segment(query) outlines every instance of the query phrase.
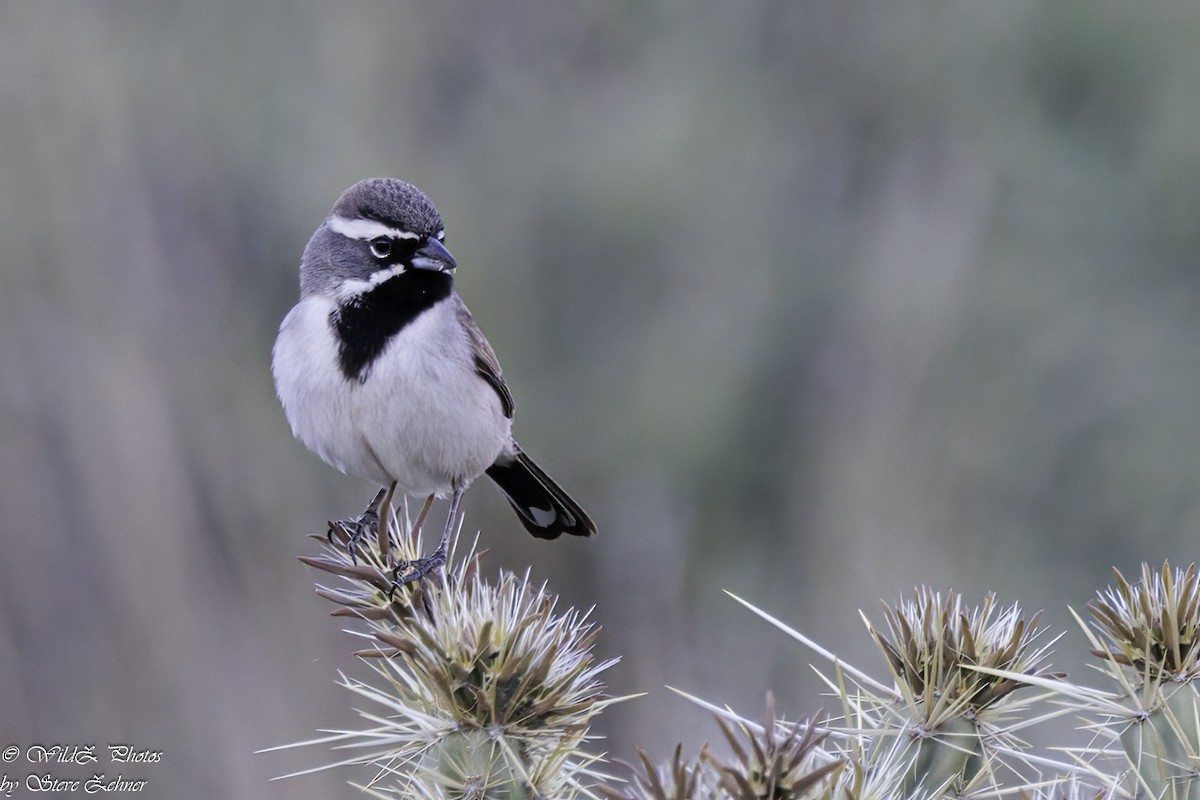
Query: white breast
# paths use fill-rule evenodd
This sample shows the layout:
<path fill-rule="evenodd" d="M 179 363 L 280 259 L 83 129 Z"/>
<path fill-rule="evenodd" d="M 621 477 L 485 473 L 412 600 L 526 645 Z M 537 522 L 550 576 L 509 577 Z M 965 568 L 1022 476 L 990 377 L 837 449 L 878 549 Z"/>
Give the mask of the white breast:
<path fill-rule="evenodd" d="M 476 372 L 469 341 L 456 316 L 457 296 L 453 294 L 414 319 L 393 338 L 370 368 L 365 381 L 347 380 L 337 366 L 338 343 L 328 319 L 335 308 L 333 300 L 314 296 L 305 297 L 284 319 L 274 348 L 273 367 L 277 391 L 295 435 L 329 464 L 343 472 L 386 484 L 395 480 L 403 491 L 417 496 L 448 493 L 454 484 L 465 487 L 512 447 L 511 421 L 504 417 L 498 395 Z"/>

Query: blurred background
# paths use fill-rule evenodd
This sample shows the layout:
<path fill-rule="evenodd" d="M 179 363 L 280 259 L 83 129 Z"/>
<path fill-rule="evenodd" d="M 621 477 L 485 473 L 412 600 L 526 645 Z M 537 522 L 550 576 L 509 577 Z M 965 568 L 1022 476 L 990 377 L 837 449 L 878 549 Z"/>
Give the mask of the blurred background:
<path fill-rule="evenodd" d="M 350 653 L 358 644 L 311 589 L 322 577 L 298 563 L 327 518 L 355 515 L 376 488 L 334 472 L 294 441 L 274 395 L 268 362 L 277 324 L 296 299 L 299 254 L 341 190 L 364 176 L 399 175 L 427 190 L 445 219 L 461 292 L 499 353 L 516 398 L 518 438 L 594 515 L 599 538 L 548 543 L 529 538 L 490 484 L 469 493 L 465 530 L 480 531 L 491 569 L 531 569 L 570 605 L 595 608 L 613 694 L 648 693 L 603 715 L 604 747 L 621 759 L 720 738 L 706 714 L 662 688 L 668 684 L 757 716 L 769 687 L 790 719 L 822 706 L 808 654 L 725 597 L 727 589 L 770 611 L 877 676 L 885 674 L 859 619 L 922 583 L 1046 611 L 1044 624 L 1061 631 L 1117 567 L 1195 560 L 1200 519 L 1200 8 L 1191 2 L 697 2 L 323 3 L 291 0 L 134 3 L 43 0 L 0 9 L 0 745 L 122 742 L 164 752 L 161 765 L 121 770 L 163 797 L 350 797 L 347 769 L 268 784 L 274 775 L 336 759 L 322 748 L 255 756 L 254 751 L 355 723 L 354 698 L 334 685 L 338 671 L 367 676 Z M 1086 641 L 1074 630 L 1058 646 L 1054 664 L 1082 677 Z"/>

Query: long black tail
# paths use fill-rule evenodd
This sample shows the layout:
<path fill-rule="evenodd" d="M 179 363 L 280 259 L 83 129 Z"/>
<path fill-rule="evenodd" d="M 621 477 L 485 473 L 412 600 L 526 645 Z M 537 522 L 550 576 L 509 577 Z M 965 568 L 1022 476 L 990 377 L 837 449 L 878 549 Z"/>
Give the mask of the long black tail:
<path fill-rule="evenodd" d="M 589 536 L 596 533 L 595 525 L 583 509 L 524 453 L 519 451 L 514 459 L 506 464 L 496 463 L 485 472 L 500 487 L 528 531 L 537 538 L 553 539 L 564 533 L 580 536 Z"/>

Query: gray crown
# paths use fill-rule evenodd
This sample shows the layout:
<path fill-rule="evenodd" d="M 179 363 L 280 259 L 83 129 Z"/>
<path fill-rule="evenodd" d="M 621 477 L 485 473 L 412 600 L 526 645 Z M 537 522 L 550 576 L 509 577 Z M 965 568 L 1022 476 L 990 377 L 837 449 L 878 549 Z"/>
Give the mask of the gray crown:
<path fill-rule="evenodd" d="M 371 219 L 402 230 L 425 236 L 433 236 L 443 228 L 440 215 L 426 194 L 415 186 L 402 180 L 387 177 L 367 179 L 359 182 L 344 191 L 333 207 L 331 214 L 353 219 L 358 218 Z"/>

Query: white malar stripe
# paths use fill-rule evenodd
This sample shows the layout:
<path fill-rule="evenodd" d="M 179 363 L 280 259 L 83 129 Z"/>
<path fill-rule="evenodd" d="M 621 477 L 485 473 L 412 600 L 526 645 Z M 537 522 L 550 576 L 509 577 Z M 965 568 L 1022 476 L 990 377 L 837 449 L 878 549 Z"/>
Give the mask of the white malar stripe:
<path fill-rule="evenodd" d="M 371 274 L 366 280 L 356 279 L 349 279 L 341 283 L 337 289 L 338 299 L 343 300 L 368 292 L 385 282 L 405 272 L 407 268 L 402 264 L 398 264 L 390 268 L 377 271 Z"/>
<path fill-rule="evenodd" d="M 361 218 L 355 219 L 334 215 L 329 218 L 329 225 L 332 230 L 348 238 L 367 241 L 380 237 L 407 239 L 420 239 L 419 235 L 414 233 L 397 229 L 375 220 Z"/>

